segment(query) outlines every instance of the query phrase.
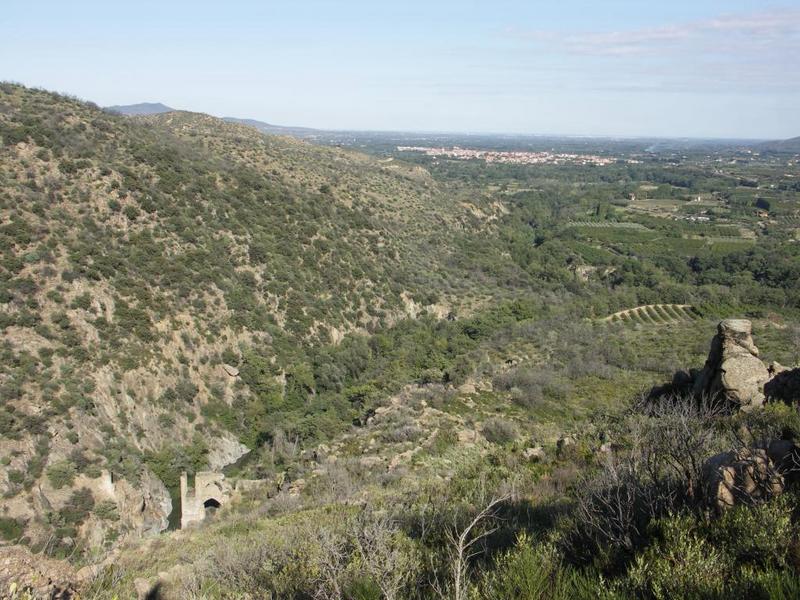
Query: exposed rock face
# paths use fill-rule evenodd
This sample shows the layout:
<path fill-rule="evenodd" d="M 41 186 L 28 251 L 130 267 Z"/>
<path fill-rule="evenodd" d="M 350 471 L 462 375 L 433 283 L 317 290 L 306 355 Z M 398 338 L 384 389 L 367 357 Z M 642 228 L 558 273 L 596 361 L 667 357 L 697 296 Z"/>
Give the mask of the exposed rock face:
<path fill-rule="evenodd" d="M 209 470 L 215 471 L 220 470 L 224 467 L 237 461 L 243 456 L 251 451 L 249 448 L 238 441 L 235 436 L 225 431 L 221 436 L 209 439 L 209 450 L 208 459 Z"/>
<path fill-rule="evenodd" d="M 707 460 L 703 467 L 703 486 L 705 499 L 708 504 L 719 510 L 727 509 L 744 500 L 767 498 L 782 493 L 784 486 L 784 478 L 776 468 L 766 450 L 760 449 L 753 450 L 743 449 L 739 451 L 726 452 L 714 456 Z"/>
<path fill-rule="evenodd" d="M 148 471 L 143 471 L 139 485 L 135 488 L 124 479 L 114 483 L 114 489 L 121 521 L 141 536 L 155 535 L 167 529 L 169 523 L 168 519 L 172 509 L 172 501 L 167 489 L 161 481 Z"/>
<path fill-rule="evenodd" d="M 39 554 L 34 555 L 24 546 L 14 545 L 0 548 L 0 594 L 3 598 L 7 592 L 12 597 L 25 597 L 24 592 L 30 592 L 33 598 L 53 600 L 68 600 L 76 597 L 76 592 L 74 586 L 75 574 L 70 564 L 65 561 L 50 559 Z M 15 588 L 17 596 L 10 592 L 12 584 Z"/>
<path fill-rule="evenodd" d="M 695 394 L 710 397 L 721 396 L 745 410 L 761 405 L 765 402 L 764 385 L 770 378 L 770 373 L 758 356 L 759 352 L 752 339 L 752 326 L 750 321 L 741 319 L 726 319 L 719 323 L 717 335 L 713 338 L 709 355 L 705 365 L 695 382 L 694 389 Z"/>

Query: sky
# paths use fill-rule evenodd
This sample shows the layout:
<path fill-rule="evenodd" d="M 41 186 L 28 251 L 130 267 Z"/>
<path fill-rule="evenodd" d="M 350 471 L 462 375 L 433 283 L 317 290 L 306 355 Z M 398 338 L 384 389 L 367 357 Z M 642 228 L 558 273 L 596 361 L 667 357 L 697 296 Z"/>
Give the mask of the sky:
<path fill-rule="evenodd" d="M 105 106 L 149 101 L 216 115 L 258 119 L 274 124 L 337 129 L 621 136 L 703 137 L 774 139 L 800 136 L 800 0 L 773 3 L 753 0 L 492 0 L 404 0 L 400 2 L 349 0 L 267 0 L 187 1 L 3 0 L 0 10 L 0 79 L 72 94 Z"/>

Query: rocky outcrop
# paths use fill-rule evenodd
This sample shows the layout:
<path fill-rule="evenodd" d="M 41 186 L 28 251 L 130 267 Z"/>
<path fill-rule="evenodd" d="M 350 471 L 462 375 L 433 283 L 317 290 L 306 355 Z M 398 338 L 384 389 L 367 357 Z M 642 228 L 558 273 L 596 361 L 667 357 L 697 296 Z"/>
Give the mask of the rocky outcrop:
<path fill-rule="evenodd" d="M 121 522 L 132 531 L 141 536 L 155 535 L 167 529 L 169 516 L 172 511 L 172 501 L 168 490 L 160 480 L 147 470 L 141 474 L 140 483 L 135 488 L 127 480 L 120 480 L 114 483 L 114 490 Z"/>
<path fill-rule="evenodd" d="M 209 470 L 216 471 L 236 462 L 246 454 L 250 452 L 249 448 L 238 441 L 236 437 L 228 432 L 223 432 L 220 436 L 208 439 L 209 452 L 207 458 Z"/>
<path fill-rule="evenodd" d="M 708 505 L 718 510 L 724 510 L 742 502 L 764 499 L 780 494 L 784 488 L 784 477 L 776 467 L 766 449 L 744 449 L 737 451 L 726 452 L 714 456 L 707 460 L 702 469 L 704 497 Z"/>
<path fill-rule="evenodd" d="M 717 335 L 712 340 L 709 356 L 703 369 L 695 380 L 694 387 L 695 396 L 722 397 L 744 410 L 763 405 L 765 401 L 764 385 L 770 380 L 770 373 L 759 357 L 759 352 L 752 339 L 752 326 L 750 321 L 742 319 L 726 319 L 719 323 Z"/>
<path fill-rule="evenodd" d="M 546 454 L 542 446 L 538 446 L 526 448 L 523 452 L 524 459 L 534 462 L 538 462 L 542 461 L 546 458 Z"/>

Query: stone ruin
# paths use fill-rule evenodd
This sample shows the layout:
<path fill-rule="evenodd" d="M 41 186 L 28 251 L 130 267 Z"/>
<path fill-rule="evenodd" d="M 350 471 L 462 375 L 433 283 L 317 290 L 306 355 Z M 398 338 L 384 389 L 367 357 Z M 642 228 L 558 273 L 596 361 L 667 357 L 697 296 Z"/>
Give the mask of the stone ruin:
<path fill-rule="evenodd" d="M 186 472 L 182 473 L 180 480 L 181 506 L 181 528 L 183 529 L 192 524 L 202 522 L 235 499 L 243 492 L 261 488 L 267 484 L 267 480 L 253 480 L 239 479 L 233 486 L 223 473 L 212 471 L 202 471 L 195 474 L 193 487 L 189 487 L 189 478 Z"/>
<path fill-rule="evenodd" d="M 196 472 L 193 488 L 189 489 L 187 473 L 182 473 L 180 480 L 181 504 L 181 525 L 182 529 L 195 522 L 201 522 L 231 500 L 233 489 L 222 473 L 207 471 Z"/>

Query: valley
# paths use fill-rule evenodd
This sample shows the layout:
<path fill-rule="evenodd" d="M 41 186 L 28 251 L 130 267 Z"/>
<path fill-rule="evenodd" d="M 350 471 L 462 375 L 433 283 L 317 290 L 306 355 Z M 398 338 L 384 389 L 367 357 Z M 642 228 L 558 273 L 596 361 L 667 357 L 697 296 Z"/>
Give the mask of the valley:
<path fill-rule="evenodd" d="M 126 117 L 71 97 L 3 82 L 0 86 L 0 493 L 0 550 L 17 569 L 0 567 L 0 582 L 79 598 L 510 598 L 529 589 L 532 598 L 792 597 L 797 590 L 797 503 L 793 469 L 785 464 L 800 439 L 795 378 L 800 364 L 800 172 L 792 145 L 667 141 L 659 151 L 651 140 L 351 133 L 320 139 L 199 113 L 144 108 Z M 722 492 L 709 493 L 710 459 L 728 452 L 729 477 L 740 478 L 746 462 L 766 479 L 719 509 Z M 722 364 L 733 358 L 764 374 L 748 398 L 726 380 Z M 698 568 L 670 575 L 683 560 Z M 608 507 L 629 512 L 615 521 Z"/>

